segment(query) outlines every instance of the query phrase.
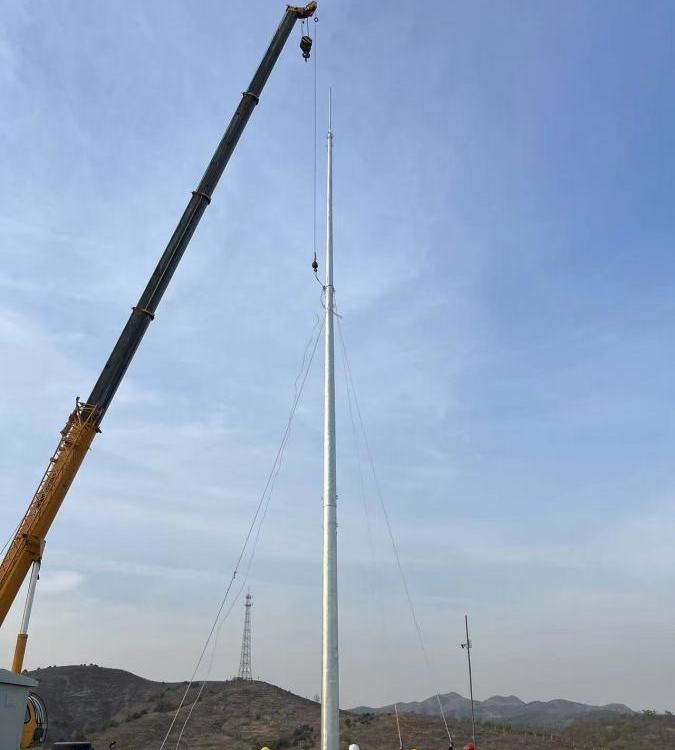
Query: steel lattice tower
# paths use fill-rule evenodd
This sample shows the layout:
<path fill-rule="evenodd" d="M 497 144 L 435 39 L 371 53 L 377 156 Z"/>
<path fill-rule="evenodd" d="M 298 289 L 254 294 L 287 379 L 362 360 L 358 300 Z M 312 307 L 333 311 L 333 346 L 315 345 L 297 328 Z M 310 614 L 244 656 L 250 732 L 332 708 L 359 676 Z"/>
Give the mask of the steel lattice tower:
<path fill-rule="evenodd" d="M 240 662 L 238 678 L 244 680 L 252 680 L 251 655 L 251 618 L 252 596 L 247 592 L 244 605 L 245 609 L 244 627 L 242 641 Z"/>

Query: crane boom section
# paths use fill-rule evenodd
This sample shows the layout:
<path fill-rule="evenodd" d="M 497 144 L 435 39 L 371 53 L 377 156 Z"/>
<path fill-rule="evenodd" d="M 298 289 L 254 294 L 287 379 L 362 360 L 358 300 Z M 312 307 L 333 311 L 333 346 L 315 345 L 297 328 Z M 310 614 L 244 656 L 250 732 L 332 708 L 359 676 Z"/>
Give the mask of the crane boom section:
<path fill-rule="evenodd" d="M 178 224 L 138 302 L 135 306 L 86 403 L 78 402 L 63 431 L 61 439 L 39 486 L 0 566 L 0 626 L 4 620 L 33 561 L 41 558 L 45 537 L 77 472 L 124 375 L 150 323 L 154 318 L 157 307 L 208 204 L 220 178 L 255 107 L 272 70 L 297 20 L 308 18 L 314 14 L 317 5 L 314 1 L 303 7 L 288 6 L 280 23 L 211 160 L 198 186 L 194 191 Z"/>
<path fill-rule="evenodd" d="M 23 518 L 0 566 L 0 623 L 4 619 L 33 561 L 41 558 L 46 534 L 51 525 L 96 433 L 94 413 L 91 409 L 85 410 L 83 403 L 78 402 L 61 433 L 61 438 L 26 513 Z"/>
<path fill-rule="evenodd" d="M 258 101 L 269 76 L 297 20 L 311 16 L 316 8 L 316 3 L 312 2 L 304 7 L 289 6 L 259 66 L 241 100 L 198 186 L 195 190 L 159 262 L 120 336 L 87 402 L 98 411 L 96 421 L 100 423 L 150 322 L 154 319 L 156 309 L 193 234 L 206 208 L 210 202 L 214 190 Z"/>

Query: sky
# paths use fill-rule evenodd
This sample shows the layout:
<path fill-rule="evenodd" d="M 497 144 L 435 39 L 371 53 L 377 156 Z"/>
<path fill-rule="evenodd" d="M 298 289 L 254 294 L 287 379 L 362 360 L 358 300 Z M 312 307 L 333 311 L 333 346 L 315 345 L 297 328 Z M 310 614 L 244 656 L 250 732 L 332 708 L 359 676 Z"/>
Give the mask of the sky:
<path fill-rule="evenodd" d="M 341 326 L 377 476 L 423 636 L 425 661 L 393 556 L 363 443 L 351 426 L 341 349 L 337 361 L 341 706 L 377 705 L 467 689 L 463 615 L 470 615 L 476 697 L 513 693 L 526 700 L 562 698 L 661 710 L 675 708 L 675 261 L 675 98 L 675 7 L 669 2 L 446 2 L 429 4 L 322 0 L 313 29 L 315 62 L 302 62 L 295 30 L 50 533 L 31 624 L 26 666 L 95 662 L 161 680 L 188 679 L 228 582 L 283 434 L 305 350 L 322 312 L 319 286 L 311 273 L 317 197 L 317 251 L 323 268 L 326 100 L 332 85 L 335 174 L 335 283 Z M 86 398 L 280 20 L 283 2 L 102 2 L 5 1 L 0 10 L 0 363 L 0 530 L 5 541 L 26 508 L 77 396 Z M 254 675 L 310 697 L 320 690 L 322 360 L 320 347 L 310 369 L 246 585 L 254 596 L 252 657 Z M 226 679 L 237 672 L 244 602 L 233 598 L 214 650 L 198 675 Z M 23 603 L 22 593 L 0 633 L 0 648 L 8 663 Z M 314 76 L 317 71 L 317 188 L 314 192 Z"/>

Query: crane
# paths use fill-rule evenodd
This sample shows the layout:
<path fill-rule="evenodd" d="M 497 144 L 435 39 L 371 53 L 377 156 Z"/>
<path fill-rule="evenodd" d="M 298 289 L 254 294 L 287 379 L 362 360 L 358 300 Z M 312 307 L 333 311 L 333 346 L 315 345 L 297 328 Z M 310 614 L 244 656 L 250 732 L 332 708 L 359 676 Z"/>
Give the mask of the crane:
<path fill-rule="evenodd" d="M 37 488 L 0 564 L 0 627 L 4 621 L 26 577 L 30 573 L 26 602 L 12 662 L 12 672 L 21 672 L 27 643 L 29 620 L 47 534 L 76 475 L 97 433 L 101 432 L 101 423 L 148 327 L 154 319 L 158 305 L 205 210 L 211 201 L 214 190 L 259 99 L 270 74 L 296 22 L 314 16 L 318 4 L 313 1 L 304 6 L 287 6 L 281 21 L 213 156 L 191 197 L 158 263 L 119 337 L 88 399 L 76 399 L 75 407 L 60 433 L 60 439 Z M 309 56 L 312 42 L 308 35 L 303 35 L 300 47 L 306 60 Z"/>

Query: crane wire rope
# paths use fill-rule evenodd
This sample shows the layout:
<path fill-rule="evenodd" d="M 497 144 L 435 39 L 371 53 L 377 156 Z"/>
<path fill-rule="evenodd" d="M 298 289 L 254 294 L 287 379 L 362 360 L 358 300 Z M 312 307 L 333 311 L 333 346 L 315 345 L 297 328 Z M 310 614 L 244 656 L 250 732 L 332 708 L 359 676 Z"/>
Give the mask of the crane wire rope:
<path fill-rule="evenodd" d="M 249 575 L 262 529 L 269 507 L 272 493 L 270 489 L 259 521 L 253 545 L 250 552 L 242 584 L 217 628 L 213 641 L 210 660 L 206 676 L 202 681 L 199 691 L 181 728 L 176 745 L 177 750 L 186 727 L 207 683 L 213 665 L 217 641 L 222 627 L 242 593 Z M 313 79 L 313 150 L 312 158 L 313 182 L 312 242 L 314 265 L 317 261 L 317 175 L 318 171 L 317 162 L 317 59 L 318 17 L 314 16 L 315 29 L 314 34 Z M 294 383 L 295 393 L 294 402 L 280 450 L 282 455 L 289 435 L 292 418 L 310 369 L 323 327 L 324 321 L 322 319 L 317 333 L 318 317 L 304 353 L 301 367 Z M 277 460 L 273 465 L 265 489 L 269 486 L 273 487 L 281 467 L 281 461 Z M 310 25 L 309 20 L 303 19 L 300 25 L 301 40 L 305 32 L 309 36 Z M 312 342 L 314 342 L 309 363 L 307 365 L 307 355 Z M 226 593 L 226 597 L 234 580 L 234 576 Z M 176 717 L 180 709 L 180 705 L 176 712 Z M 172 728 L 172 722 L 167 738 Z"/>
<path fill-rule="evenodd" d="M 249 555 L 246 571 L 240 588 L 221 621 L 213 639 L 212 655 L 207 675 L 203 681 L 196 700 L 192 703 L 189 713 L 182 726 L 176 747 L 178 748 L 179 743 L 196 704 L 201 696 L 211 671 L 215 650 L 215 644 L 220 630 L 240 597 L 249 575 L 253 559 L 258 543 L 264 521 L 268 511 L 274 485 L 280 470 L 284 451 L 290 435 L 292 420 L 296 410 L 316 351 L 323 327 L 323 322 L 317 316 L 312 333 L 305 348 L 301 367 L 294 383 L 294 399 L 281 443 L 261 497 L 261 501 L 266 498 L 264 506 L 260 515 L 261 506 L 259 502 L 256 514 L 259 518 L 253 546 Z M 192 681 L 188 685 L 165 740 L 168 738 L 180 710 L 184 703 L 208 644 L 206 643 L 194 672 Z M 225 596 L 226 598 L 238 572 L 243 557 L 243 553 L 239 558 L 235 571 Z M 256 520 L 255 516 L 246 539 L 248 544 Z M 309 363 L 307 359 L 311 346 L 311 353 Z"/>
<path fill-rule="evenodd" d="M 271 488 L 267 495 L 263 511 L 259 519 L 256 532 L 240 587 L 230 604 L 215 633 L 213 641 L 208 669 L 195 699 L 192 703 L 187 716 L 182 725 L 176 744 L 176 750 L 178 750 L 184 732 L 195 708 L 201 697 L 210 676 L 214 662 L 218 638 L 223 625 L 240 599 L 249 577 L 251 568 L 262 530 L 269 508 L 272 495 L 272 491 L 281 468 L 280 459 L 273 468 L 274 475 L 270 484 Z M 299 401 L 300 394 L 307 378 L 322 331 L 324 321 L 317 316 L 315 320 L 313 331 L 308 341 L 303 354 L 303 360 L 294 384 L 294 400 Z M 290 423 L 292 419 L 289 415 L 288 430 L 284 436 L 284 451 L 290 432 Z M 314 345 L 309 363 L 306 362 L 313 341 Z M 296 402 L 292 410 L 298 406 Z"/>
<path fill-rule="evenodd" d="M 388 630 L 383 608 L 377 590 L 377 580 L 378 576 L 375 552 L 373 543 L 372 524 L 365 488 L 365 483 L 361 461 L 360 443 L 352 403 L 352 394 L 349 382 L 344 355 L 343 357 L 343 367 L 345 382 L 345 389 L 347 396 L 348 411 L 352 430 L 353 442 L 359 482 L 359 493 L 364 512 L 367 538 L 371 557 L 371 576 L 369 577 L 370 585 L 369 584 L 372 610 L 378 614 L 383 641 L 388 639 Z M 396 725 L 399 742 L 399 750 L 403 749 L 397 702 L 394 703 Z"/>
<path fill-rule="evenodd" d="M 258 502 L 230 579 L 218 607 L 209 631 L 179 705 L 160 746 L 160 750 L 164 748 L 173 730 L 181 710 L 185 704 L 189 692 L 196 680 L 196 676 L 209 646 L 213 641 L 218 628 L 222 625 L 221 616 L 245 555 L 256 526 L 258 527 L 251 550 L 254 554 L 272 493 L 290 434 L 293 421 L 316 352 L 323 328 L 323 322 L 317 315 L 311 335 L 304 350 L 301 367 L 294 383 L 294 395 L 282 438 Z M 230 615 L 236 599 L 227 611 L 226 617 Z M 253 557 L 249 556 L 246 577 Z M 181 737 L 187 723 L 187 719 L 181 731 Z"/>
<path fill-rule="evenodd" d="M 8 538 L 0 550 L 0 564 L 2 561 L 2 557 L 16 537 L 17 534 L 31 511 L 32 503 L 31 503 L 24 513 L 17 525 L 14 531 Z M 44 480 L 44 476 L 40 481 L 33 495 L 37 494 L 37 491 Z"/>
<path fill-rule="evenodd" d="M 355 408 L 352 403 L 353 399 L 346 362 L 346 358 L 343 354 L 342 360 L 349 417 L 351 423 L 353 443 L 359 483 L 359 493 L 365 517 L 366 534 L 370 553 L 371 574 L 369 578 L 371 603 L 372 609 L 378 614 L 380 623 L 381 640 L 386 640 L 388 636 L 387 624 L 383 609 L 376 585 L 378 576 L 376 558 L 373 540 L 372 521 L 367 499 L 361 456 L 361 444 L 354 414 Z M 396 725 L 399 742 L 399 750 L 403 748 L 400 724 L 397 705 L 396 701 L 394 704 Z"/>
<path fill-rule="evenodd" d="M 201 685 L 195 698 L 190 705 L 188 713 L 181 727 L 175 746 L 175 750 L 179 750 L 181 741 L 186 728 L 191 718 L 195 708 L 199 702 L 211 675 L 217 649 L 217 645 L 223 625 L 226 622 L 235 606 L 239 600 L 244 589 L 249 576 L 251 566 L 260 536 L 261 529 L 267 514 L 271 497 L 271 493 L 267 495 L 267 499 L 264 510 L 259 522 L 253 546 L 249 556 L 245 574 L 239 589 L 232 599 L 229 607 L 222 618 L 215 632 L 212 642 L 208 668 L 205 675 L 201 681 Z"/>
<path fill-rule="evenodd" d="M 27 515 L 27 510 L 20 522 L 17 525 L 15 529 L 8 538 L 4 545 L 0 550 L 0 559 L 4 553 L 7 549 L 16 536 L 19 530 Z"/>
<path fill-rule="evenodd" d="M 396 563 L 420 647 L 429 676 L 434 674 L 431 663 L 403 567 L 384 498 L 376 471 L 354 382 L 349 359 L 339 316 L 337 329 L 350 388 L 354 402 L 359 425 L 361 431 L 375 489 L 383 515 L 388 536 L 390 540 Z M 436 692 L 435 696 L 446 733 L 452 744 L 453 740 L 439 694 Z"/>
<path fill-rule="evenodd" d="M 313 74 L 313 90 L 312 94 L 313 102 L 313 152 L 312 154 L 313 192 L 312 230 L 311 232 L 314 263 L 317 259 L 317 53 L 316 48 L 318 36 L 318 17 L 314 16 L 315 28 L 314 35 L 312 60 Z M 300 38 L 303 39 L 305 34 L 310 37 L 310 24 L 309 19 L 302 19 L 299 29 Z"/>
<path fill-rule="evenodd" d="M 313 170 L 313 216 L 312 227 L 313 249 L 313 261 L 312 266 L 316 280 L 324 290 L 324 285 L 318 276 L 317 246 L 318 224 L 317 215 L 318 217 L 318 192 L 317 188 L 318 182 L 318 158 L 317 153 L 318 135 L 318 117 L 317 113 L 318 109 L 318 97 L 317 93 L 318 85 L 318 56 L 316 48 L 318 45 L 318 16 L 314 15 L 314 22 L 315 27 L 314 36 L 315 51 L 313 57 Z"/>
<path fill-rule="evenodd" d="M 314 73 L 313 78 L 313 178 L 313 241 L 314 259 L 316 262 L 317 244 L 317 63 L 318 29 L 318 19 L 315 15 L 315 27 L 314 40 L 315 44 L 313 58 Z"/>
<path fill-rule="evenodd" d="M 195 699 L 190 706 L 189 711 L 183 723 L 176 743 L 175 750 L 179 750 L 181 740 L 195 708 L 201 697 L 210 677 L 214 663 L 218 640 L 223 626 L 237 603 L 240 599 L 249 577 L 250 572 L 255 554 L 261 534 L 262 528 L 267 515 L 271 499 L 272 493 L 267 494 L 267 500 L 258 524 L 256 533 L 243 578 L 239 589 L 232 600 L 229 607 L 217 628 L 213 639 L 209 664 L 206 674 L 201 682 L 200 688 Z M 280 468 L 280 464 L 277 464 L 276 473 L 272 484 L 275 484 Z"/>
<path fill-rule="evenodd" d="M 218 637 L 223 624 L 227 619 L 240 596 L 248 578 L 262 528 L 269 506 L 273 489 L 281 467 L 281 462 L 290 432 L 291 426 L 316 350 L 323 327 L 323 320 L 319 321 L 318 315 L 312 333 L 304 350 L 302 363 L 294 384 L 294 396 L 285 431 L 262 493 L 236 565 L 225 593 L 190 680 L 160 748 L 162 750 L 173 729 L 180 711 L 195 680 L 196 675 L 209 644 L 212 644 L 211 656 L 206 676 L 202 681 L 198 694 L 189 711 L 180 731 L 176 745 L 177 749 L 196 704 L 200 698 L 212 669 Z M 313 224 L 312 231 L 313 239 L 314 261 L 316 261 L 317 211 L 317 66 L 315 49 L 313 60 L 314 85 L 313 98 Z M 242 583 L 222 621 L 220 616 L 237 574 L 257 521 L 257 529 Z M 303 19 L 300 25 L 301 41 L 307 23 L 307 31 L 309 35 L 309 22 Z M 311 346 L 311 355 L 308 363 L 306 359 Z"/>
<path fill-rule="evenodd" d="M 397 703 L 394 703 L 396 721 L 399 743 L 399 750 L 403 750 L 403 746 L 402 739 L 400 725 Z"/>

